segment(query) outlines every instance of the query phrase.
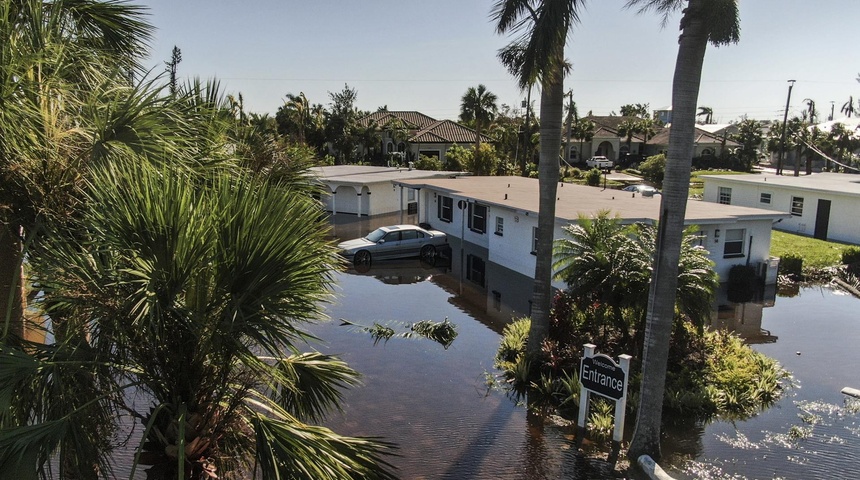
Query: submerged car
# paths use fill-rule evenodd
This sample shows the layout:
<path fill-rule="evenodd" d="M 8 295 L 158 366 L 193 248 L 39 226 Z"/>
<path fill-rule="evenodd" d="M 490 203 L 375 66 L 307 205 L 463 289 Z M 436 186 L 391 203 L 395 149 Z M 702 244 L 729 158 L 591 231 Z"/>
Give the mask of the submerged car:
<path fill-rule="evenodd" d="M 652 196 L 656 194 L 660 196 L 661 192 L 658 189 L 652 186 L 641 184 L 637 185 L 630 185 L 623 188 L 622 190 L 627 192 L 631 192 L 638 193 L 644 196 Z"/>
<path fill-rule="evenodd" d="M 413 225 L 392 225 L 378 228 L 364 237 L 350 240 L 337 244 L 341 253 L 355 265 L 367 265 L 373 260 L 416 257 L 431 258 L 437 254 L 437 250 L 447 244 L 447 238 L 445 233 L 439 231 L 426 229 Z"/>

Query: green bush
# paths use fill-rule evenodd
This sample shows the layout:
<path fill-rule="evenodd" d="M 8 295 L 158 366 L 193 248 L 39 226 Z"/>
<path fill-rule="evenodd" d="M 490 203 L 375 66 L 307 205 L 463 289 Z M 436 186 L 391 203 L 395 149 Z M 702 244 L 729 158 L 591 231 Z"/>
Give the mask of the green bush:
<path fill-rule="evenodd" d="M 602 174 L 601 170 L 595 167 L 585 173 L 586 184 L 590 186 L 596 186 L 600 185 Z"/>
<path fill-rule="evenodd" d="M 443 166 L 441 160 L 434 156 L 421 155 L 419 160 L 414 164 L 415 168 L 421 170 L 428 170 L 437 171 L 442 170 Z"/>
<path fill-rule="evenodd" d="M 800 255 L 788 253 L 784 255 L 780 258 L 779 269 L 778 273 L 781 275 L 788 275 L 798 277 L 802 276 L 803 259 Z"/>
<path fill-rule="evenodd" d="M 860 247 L 851 247 L 842 251 L 841 258 L 841 264 L 846 265 L 854 264 L 860 262 Z"/>
<path fill-rule="evenodd" d="M 666 158 L 665 154 L 657 154 L 659 155 L 650 156 L 641 164 L 639 169 L 643 176 L 644 180 L 657 184 L 658 186 L 662 186 L 662 182 L 665 174 Z"/>

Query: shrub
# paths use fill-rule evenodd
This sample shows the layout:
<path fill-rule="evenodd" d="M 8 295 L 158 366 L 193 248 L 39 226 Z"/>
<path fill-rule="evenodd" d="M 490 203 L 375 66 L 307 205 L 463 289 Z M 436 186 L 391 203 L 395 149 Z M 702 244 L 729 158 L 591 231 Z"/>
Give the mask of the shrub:
<path fill-rule="evenodd" d="M 802 275 L 803 259 L 800 255 L 788 253 L 784 255 L 780 258 L 779 269 L 779 275 L 788 275 L 796 277 L 800 277 Z"/>
<path fill-rule="evenodd" d="M 851 247 L 842 251 L 841 258 L 841 262 L 845 265 L 849 265 L 854 264 L 860 262 L 860 247 Z"/>
<path fill-rule="evenodd" d="M 600 185 L 601 178 L 602 174 L 601 170 L 598 168 L 594 168 L 586 172 L 585 176 L 586 184 L 590 186 L 596 186 Z"/>
<path fill-rule="evenodd" d="M 430 170 L 437 171 L 442 170 L 442 162 L 437 157 L 433 156 L 421 155 L 418 161 L 414 165 L 416 169 L 423 170 Z"/>
<path fill-rule="evenodd" d="M 661 187 L 664 176 L 666 163 L 666 156 L 663 154 L 658 154 L 647 158 L 640 166 L 640 170 L 645 180 L 656 184 Z"/>
<path fill-rule="evenodd" d="M 572 167 L 569 172 L 570 177 L 575 179 L 579 179 L 583 177 L 583 173 L 582 170 L 576 167 Z"/>

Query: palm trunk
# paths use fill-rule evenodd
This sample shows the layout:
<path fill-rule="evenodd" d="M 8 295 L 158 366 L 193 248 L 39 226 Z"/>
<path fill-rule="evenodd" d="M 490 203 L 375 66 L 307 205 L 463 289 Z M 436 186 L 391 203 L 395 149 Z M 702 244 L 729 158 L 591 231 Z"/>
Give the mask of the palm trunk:
<path fill-rule="evenodd" d="M 649 295 L 644 347 L 640 400 L 634 434 L 628 454 L 634 461 L 644 453 L 655 459 L 660 459 L 660 435 L 667 364 L 676 297 L 678 268 L 694 146 L 693 141 L 697 100 L 708 37 L 703 20 L 690 12 L 701 11 L 705 0 L 691 0 L 680 24 L 684 26 L 680 39 L 673 84 L 673 116 L 665 174 L 653 275 Z"/>
<path fill-rule="evenodd" d="M 560 70 L 553 75 L 548 75 L 544 83 L 541 96 L 540 119 L 541 123 L 539 177 L 539 206 L 535 277 L 531 318 L 531 327 L 528 340 L 528 353 L 533 356 L 541 351 L 542 344 L 548 333 L 549 328 L 552 293 L 551 283 L 552 277 L 552 246 L 555 224 L 556 196 L 559 178 L 558 155 L 561 143 L 561 127 L 563 111 L 563 76 Z"/>
<path fill-rule="evenodd" d="M 24 333 L 23 324 L 23 314 L 25 303 L 23 287 L 23 270 L 21 261 L 22 249 L 22 243 L 20 235 L 20 228 L 6 224 L 0 224 L 0 314 L 3 321 L 3 339 L 10 333 L 22 338 Z"/>

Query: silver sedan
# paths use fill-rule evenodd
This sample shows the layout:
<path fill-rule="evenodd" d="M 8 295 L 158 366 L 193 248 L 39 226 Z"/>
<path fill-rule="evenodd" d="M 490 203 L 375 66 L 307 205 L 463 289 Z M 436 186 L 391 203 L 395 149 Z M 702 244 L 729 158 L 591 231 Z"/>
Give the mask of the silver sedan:
<path fill-rule="evenodd" d="M 431 258 L 436 255 L 437 249 L 447 244 L 447 238 L 445 233 L 434 230 L 427 230 L 414 225 L 393 225 L 379 228 L 371 232 L 367 236 L 343 242 L 337 245 L 342 254 L 356 265 L 369 265 L 372 259 L 389 259 L 414 257 Z"/>

